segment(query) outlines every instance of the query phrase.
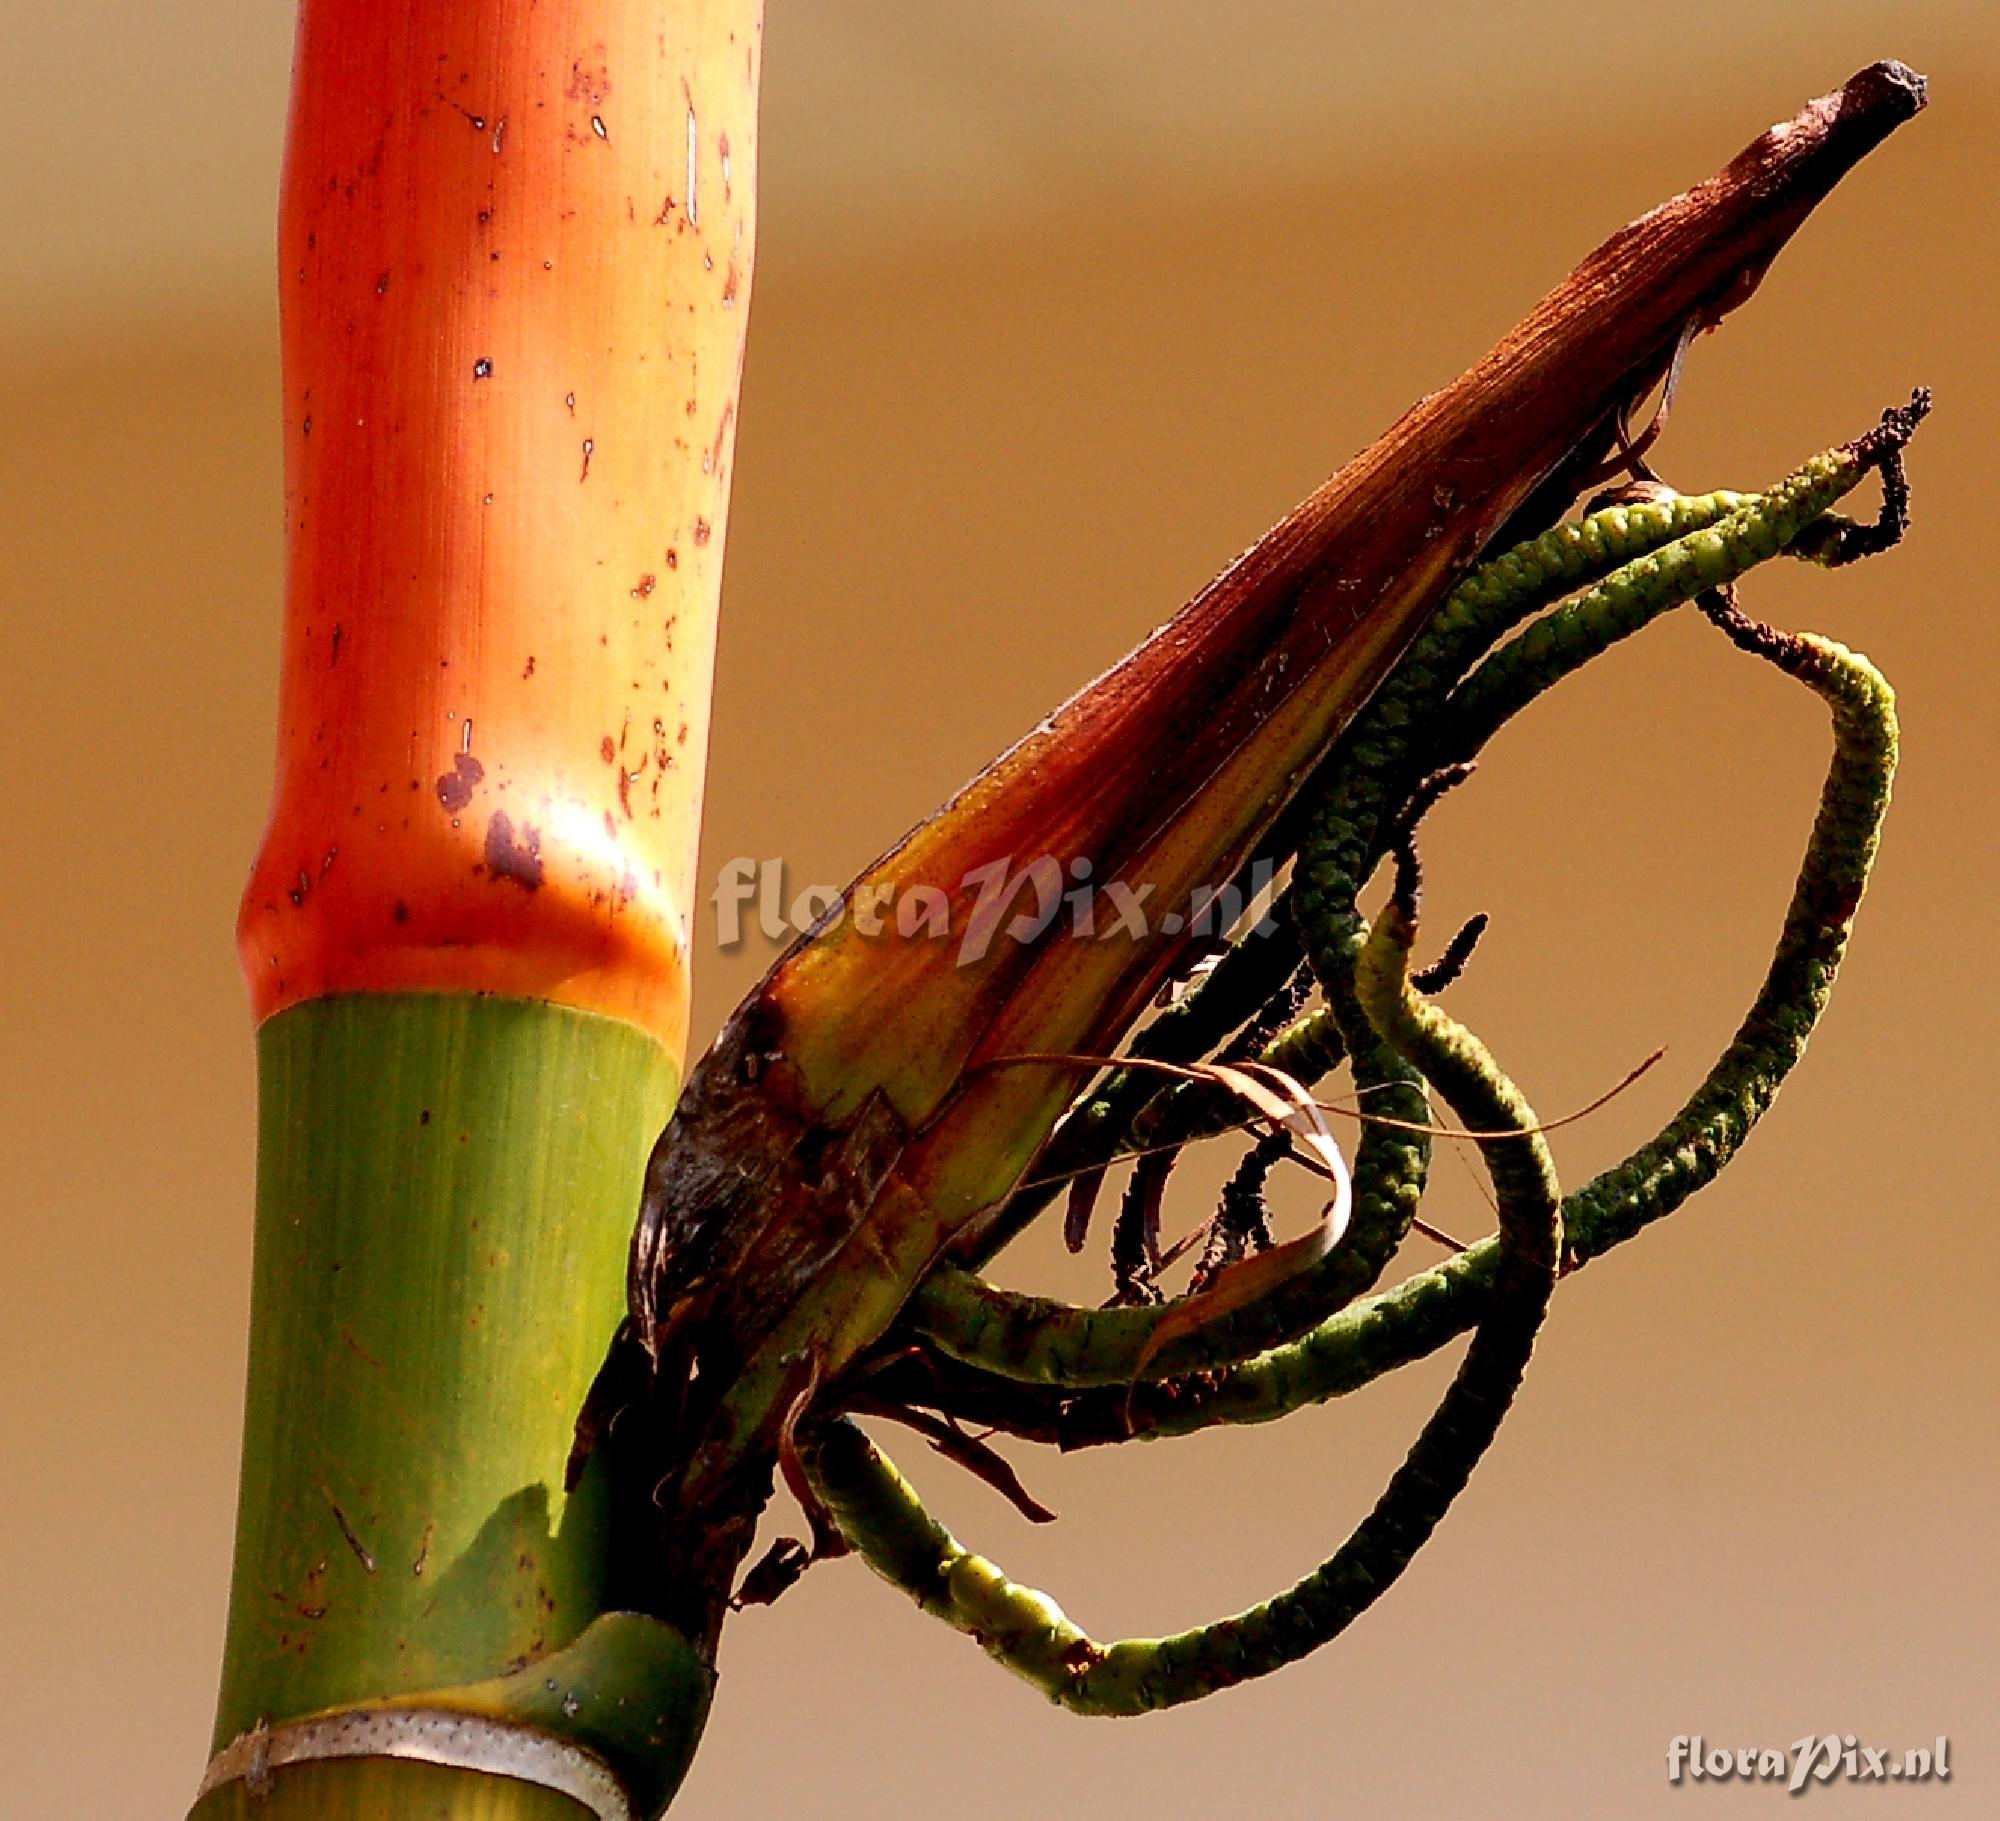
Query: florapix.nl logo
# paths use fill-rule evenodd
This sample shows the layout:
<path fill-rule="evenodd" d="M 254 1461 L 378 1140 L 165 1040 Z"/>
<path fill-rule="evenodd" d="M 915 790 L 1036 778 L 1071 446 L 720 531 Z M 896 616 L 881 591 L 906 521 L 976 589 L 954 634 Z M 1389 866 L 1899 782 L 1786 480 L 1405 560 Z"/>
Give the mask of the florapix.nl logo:
<path fill-rule="evenodd" d="M 1850 1734 L 1805 1735 L 1787 1747 L 1733 1747 L 1710 1743 L 1699 1734 L 1674 1736 L 1667 1749 L 1667 1779 L 1670 1784 L 1711 1781 L 1781 1784 L 1790 1795 L 1802 1795 L 1813 1785 L 1831 1782 L 1947 1782 L 1951 1777 L 1950 1740 L 1941 1734 L 1930 1744 L 1902 1749 L 1872 1747 Z"/>
<path fill-rule="evenodd" d="M 935 883 L 870 879 L 848 890 L 816 884 L 788 893 L 783 858 L 731 858 L 719 868 L 712 900 L 718 947 L 731 950 L 746 939 L 752 914 L 757 932 L 774 944 L 836 928 L 848 920 L 862 936 L 956 942 L 955 965 L 979 963 L 999 939 L 1031 944 L 1053 929 L 1079 940 L 1142 940 L 1155 933 L 1221 939 L 1256 910 L 1255 932 L 1265 935 L 1274 926 L 1268 910 L 1277 868 L 1271 859 L 1257 859 L 1240 879 L 1195 889 L 1162 904 L 1155 884 L 1097 877 L 1088 856 L 1068 860 L 1044 854 L 1019 862 L 1007 856 L 969 869 L 950 891 Z"/>

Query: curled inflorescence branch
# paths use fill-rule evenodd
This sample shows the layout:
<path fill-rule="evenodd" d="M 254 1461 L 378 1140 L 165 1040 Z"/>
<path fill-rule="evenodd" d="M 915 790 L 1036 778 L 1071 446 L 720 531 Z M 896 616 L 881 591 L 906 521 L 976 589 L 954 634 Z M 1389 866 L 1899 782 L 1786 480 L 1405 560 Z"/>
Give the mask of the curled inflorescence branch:
<path fill-rule="evenodd" d="M 1280 1667 L 1333 1638 L 1392 1583 L 1430 1534 L 1490 1443 L 1518 1385 L 1556 1281 L 1560 1238 L 1560 1198 L 1552 1162 L 1528 1106 L 1471 1035 L 1421 998 L 1408 983 L 1407 960 L 1415 925 L 1415 902 L 1400 895 L 1379 920 L 1357 959 L 1356 986 L 1367 1015 L 1399 1051 L 1413 1059 L 1466 1124 L 1519 1134 L 1482 1139 L 1500 1213 L 1496 1286 L 1458 1375 L 1373 1511 L 1334 1555 L 1298 1583 L 1256 1608 L 1175 1636 L 1099 1645 L 1076 1627 L 1047 1596 L 1012 1582 L 995 1565 L 968 1551 L 926 1513 L 915 1493 L 874 1446 L 845 1420 L 830 1422 L 807 1447 L 806 1468 L 842 1533 L 873 1567 L 932 1613 L 974 1636 L 991 1655 L 1076 1712 L 1119 1716 L 1182 1703 Z"/>
<path fill-rule="evenodd" d="M 1022 1183 L 1008 1231 L 1071 1184 L 1069 1237 L 1081 1244 L 1098 1186 L 1121 1157 L 1138 1160 L 1113 1233 L 1114 1303 L 1095 1309 L 1002 1290 L 957 1263 L 935 1267 L 860 1374 L 861 1395 L 823 1399 L 799 1433 L 799 1459 L 822 1514 L 876 1570 L 1072 1710 L 1116 1714 L 1176 1704 L 1270 1670 L 1329 1640 L 1399 1575 L 1468 1478 L 1508 1408 L 1558 1278 L 1675 1208 L 1727 1163 L 1797 1060 L 1830 989 L 1872 861 L 1896 760 L 1893 693 L 1867 660 L 1824 638 L 1773 631 L 1735 605 L 1736 578 L 1781 553 L 1832 566 L 1890 547 L 1908 524 L 1902 449 L 1929 406 L 1922 391 L 1864 436 L 1816 457 L 1763 493 L 1678 496 L 1650 482 L 1502 554 L 1463 580 L 1317 772 L 1273 921 L 1211 962 L 1130 1045 L 1130 1061 L 1080 1096 Z M 1661 615 L 1692 602 L 1739 647 L 1811 687 L 1832 710 L 1835 754 L 1769 974 L 1734 1039 L 1676 1115 L 1630 1157 L 1564 1198 L 1537 1117 L 1480 1042 L 1429 1000 L 1463 970 L 1486 921 L 1475 917 L 1428 968 L 1411 969 L 1421 883 L 1416 826 L 1501 727 L 1560 680 Z M 1460 1371 L 1376 1506 L 1323 1566 L 1262 1606 L 1173 1637 L 1097 1644 L 1043 1595 L 1017 1585 L 937 1524 L 893 1465 L 842 1411 L 925 1410 L 930 1427 L 972 1421 L 1067 1448 L 1269 1419 L 1352 1390 L 1471 1331 Z M 1361 1122 L 1343 1242 L 1278 1271 L 1265 1185 L 1299 1150 L 1292 1121 L 1244 1118 L 1224 1064 L 1280 1072 L 1308 1109 L 1307 1090 L 1345 1060 Z M 1437 1266 L 1376 1288 L 1417 1219 L 1434 1135 L 1474 1138 L 1490 1176 L 1498 1230 Z M 1176 1246 L 1161 1246 L 1161 1210 L 1171 1164 L 1191 1144 L 1249 1123 L 1265 1126 L 1206 1220 Z M 1881 514 L 1864 526 L 1832 509 L 1872 471 L 1882 480 Z M 1392 894 L 1372 923 L 1358 909 L 1364 882 L 1388 860 Z M 1188 1290 L 1163 1297 L 1162 1273 L 1200 1245 Z M 1218 1293 L 1263 1263 L 1252 1294 Z M 1433 1094 L 1460 1123 L 1456 1133 L 1432 1119 Z"/>

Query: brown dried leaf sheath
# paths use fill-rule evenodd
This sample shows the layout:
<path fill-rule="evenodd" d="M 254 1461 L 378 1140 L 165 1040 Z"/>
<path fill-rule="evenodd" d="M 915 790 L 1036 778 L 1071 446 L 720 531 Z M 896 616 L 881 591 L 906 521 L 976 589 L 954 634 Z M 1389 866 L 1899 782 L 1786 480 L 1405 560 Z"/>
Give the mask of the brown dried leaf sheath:
<path fill-rule="evenodd" d="M 859 934 L 852 919 L 795 945 L 738 1012 L 698 1068 L 650 1164 L 630 1277 L 635 1327 L 667 1379 L 701 1373 L 660 1442 L 697 1504 L 740 1464 L 764 1460 L 815 1356 L 825 1384 L 872 1339 L 931 1260 L 1005 1194 L 1077 1083 L 1061 1069 L 979 1071 L 981 1062 L 1024 1051 L 1108 1050 L 1184 954 L 1188 938 L 1159 933 L 1159 916 L 1239 866 L 1453 581 L 1485 550 L 1553 521 L 1614 445 L 1617 415 L 1662 375 L 1690 321 L 1710 327 L 1745 298 L 1806 214 L 1859 159 L 1923 104 L 1923 81 L 1900 64 L 1877 64 L 1760 137 L 1718 174 L 1611 236 L 1478 365 L 1418 405 L 1211 583 L 1166 626 L 990 767 L 855 884 L 940 887 L 953 902 L 952 939 Z M 959 936 L 973 907 L 966 874 L 998 860 L 1017 870 L 1038 854 L 1091 861 L 1093 879 L 1151 884 L 1148 939 L 1078 942 L 1059 918 L 1034 941 L 999 935 L 975 965 L 959 965 Z"/>

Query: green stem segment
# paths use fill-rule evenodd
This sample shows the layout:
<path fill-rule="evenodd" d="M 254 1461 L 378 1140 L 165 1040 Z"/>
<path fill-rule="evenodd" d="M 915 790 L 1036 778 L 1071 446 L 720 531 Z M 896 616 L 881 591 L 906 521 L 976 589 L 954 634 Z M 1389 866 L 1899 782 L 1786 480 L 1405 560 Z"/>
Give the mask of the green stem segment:
<path fill-rule="evenodd" d="M 266 1021 L 259 1034 L 261 1122 L 253 1325 L 235 1575 L 215 1747 L 310 1714 L 389 1703 L 551 1727 L 607 1759 L 645 1805 L 662 1804 L 695 1746 L 710 1678 L 691 1643 L 657 1622 L 623 1614 L 579 1638 L 617 1596 L 607 1488 L 592 1475 L 568 1498 L 561 1481 L 576 1412 L 621 1310 L 625 1243 L 647 1144 L 666 1117 L 677 1081 L 660 1043 L 621 1021 L 546 1003 L 454 994 L 347 996 L 314 1000 Z M 259 1818 L 420 1813 L 431 1766 L 356 1759 L 274 1770 Z M 576 1805 L 513 1777 L 494 1777 L 465 1814 L 513 1818 L 573 1813 Z M 207 1821 L 253 1800 L 242 1780 L 217 1787 L 196 1810 Z M 627 1744 L 659 1755 L 649 1770 L 624 1762 Z"/>

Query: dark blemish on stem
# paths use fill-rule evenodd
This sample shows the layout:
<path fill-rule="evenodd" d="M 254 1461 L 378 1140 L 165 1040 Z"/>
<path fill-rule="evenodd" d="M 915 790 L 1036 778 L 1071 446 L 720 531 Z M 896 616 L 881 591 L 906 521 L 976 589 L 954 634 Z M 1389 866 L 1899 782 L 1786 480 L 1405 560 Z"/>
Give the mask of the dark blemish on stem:
<path fill-rule="evenodd" d="M 612 737 L 607 733 L 602 739 L 600 745 L 600 754 L 603 761 L 607 764 L 613 763 L 616 755 L 616 747 Z"/>
<path fill-rule="evenodd" d="M 612 91 L 607 64 L 604 58 L 605 46 L 599 42 L 590 47 L 596 58 L 587 64 L 582 54 L 573 59 L 565 93 L 568 98 L 586 100 L 594 106 L 599 106 Z"/>
<path fill-rule="evenodd" d="M 585 438 L 582 444 L 582 461 L 579 476 L 579 483 L 586 481 L 588 477 L 592 456 L 594 452 L 594 438 Z"/>
<path fill-rule="evenodd" d="M 712 528 L 706 519 L 698 517 L 695 522 L 694 533 L 694 541 L 697 546 L 704 546 L 709 542 L 712 535 Z"/>
<path fill-rule="evenodd" d="M 339 1336 L 345 1346 L 370 1365 L 380 1370 L 387 1370 L 385 1362 L 370 1352 L 357 1338 L 349 1325 L 343 1323 L 339 1330 Z"/>
<path fill-rule="evenodd" d="M 471 753 L 462 751 L 453 758 L 453 769 L 437 778 L 435 788 L 440 805 L 449 813 L 456 814 L 465 809 L 471 800 L 476 786 L 484 776 L 484 767 Z"/>
<path fill-rule="evenodd" d="M 329 668 L 338 665 L 344 634 L 344 626 L 337 622 L 331 631 Z"/>
<path fill-rule="evenodd" d="M 377 1569 L 376 1559 L 361 1541 L 345 1514 L 330 1492 L 323 1488 L 329 1508 L 344 1539 L 367 1573 L 374 1574 Z"/>
<path fill-rule="evenodd" d="M 473 377 L 475 381 L 486 379 L 492 376 L 493 366 L 491 359 L 482 355 L 476 359 L 473 366 Z"/>
<path fill-rule="evenodd" d="M 435 1520 L 429 1520 L 426 1524 L 421 1534 L 418 1550 L 413 1560 L 411 1570 L 413 1577 L 422 1578 L 427 1567 L 428 1555 L 435 1527 Z"/>
<path fill-rule="evenodd" d="M 503 811 L 495 811 L 489 821 L 485 843 L 485 862 L 494 879 L 505 879 L 528 891 L 538 890 L 543 882 L 543 863 L 539 853 L 540 841 L 539 829 L 524 823 L 518 841 L 511 818 Z"/>

